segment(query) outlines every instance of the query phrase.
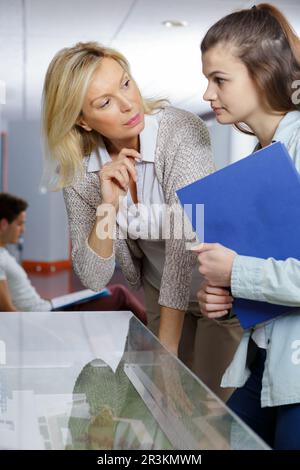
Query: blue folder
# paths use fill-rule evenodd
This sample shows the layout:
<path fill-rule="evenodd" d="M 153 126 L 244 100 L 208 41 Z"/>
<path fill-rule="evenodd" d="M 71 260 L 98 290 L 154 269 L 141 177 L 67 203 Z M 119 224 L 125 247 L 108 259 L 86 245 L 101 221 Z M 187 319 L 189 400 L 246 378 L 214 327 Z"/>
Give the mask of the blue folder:
<path fill-rule="evenodd" d="M 284 260 L 290 257 L 300 259 L 300 177 L 289 154 L 283 144 L 276 142 L 227 167 L 216 172 L 181 189 L 176 192 L 182 205 L 192 205 L 192 211 L 186 211 L 200 242 L 212 243 L 218 242 L 242 255 L 252 256 L 266 259 L 271 257 L 277 260 Z M 248 328 L 260 323 L 265 322 L 277 316 L 288 313 L 295 308 L 236 298 L 234 302 L 233 308 L 243 327 Z M 200 238 L 202 232 L 196 224 L 196 204 L 204 204 L 204 240 Z"/>
<path fill-rule="evenodd" d="M 76 292 L 72 294 L 68 294 L 57 297 L 51 300 L 53 306 L 52 311 L 60 311 L 64 309 L 72 306 L 81 304 L 95 300 L 104 297 L 110 296 L 112 294 L 108 288 L 105 288 L 100 291 L 96 292 L 92 292 L 91 290 L 87 289 L 77 292 L 81 295 L 87 294 L 79 300 L 72 300 L 73 297 L 76 296 Z M 59 305 L 54 304 L 54 301 L 59 302 Z M 86 291 L 91 291 L 89 292 L 86 294 Z"/>

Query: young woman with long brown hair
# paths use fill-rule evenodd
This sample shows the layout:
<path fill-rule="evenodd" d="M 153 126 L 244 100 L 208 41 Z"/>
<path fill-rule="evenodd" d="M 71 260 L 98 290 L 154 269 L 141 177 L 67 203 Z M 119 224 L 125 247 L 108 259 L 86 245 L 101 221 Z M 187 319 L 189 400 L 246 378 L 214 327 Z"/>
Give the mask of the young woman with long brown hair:
<path fill-rule="evenodd" d="M 300 449 L 300 260 L 290 258 L 284 261 L 243 256 L 218 244 L 204 244 L 198 248 L 199 270 L 204 276 L 205 282 L 198 294 L 202 314 L 209 318 L 221 319 L 232 305 L 235 297 L 295 307 L 294 312 L 245 332 L 233 361 L 223 377 L 222 386 L 239 387 L 229 400 L 228 405 L 270 445 L 277 449 Z M 208 80 L 208 86 L 203 98 L 210 102 L 219 124 L 233 124 L 241 130 L 255 135 L 259 141 L 256 149 L 264 147 L 275 141 L 280 141 L 286 145 L 298 171 L 300 172 L 300 103 L 298 90 L 300 75 L 300 41 L 285 17 L 278 9 L 268 4 L 260 4 L 250 9 L 241 10 L 226 16 L 213 25 L 206 34 L 201 44 L 203 71 Z"/>

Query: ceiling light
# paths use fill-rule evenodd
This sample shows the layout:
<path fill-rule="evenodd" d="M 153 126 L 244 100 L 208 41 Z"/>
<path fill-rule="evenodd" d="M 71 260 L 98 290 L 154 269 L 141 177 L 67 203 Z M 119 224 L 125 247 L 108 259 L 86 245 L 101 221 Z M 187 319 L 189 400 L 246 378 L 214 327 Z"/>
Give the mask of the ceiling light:
<path fill-rule="evenodd" d="M 162 24 L 166 27 L 170 28 L 175 27 L 184 27 L 188 26 L 188 22 L 187 21 L 173 20 L 167 20 L 162 22 Z"/>

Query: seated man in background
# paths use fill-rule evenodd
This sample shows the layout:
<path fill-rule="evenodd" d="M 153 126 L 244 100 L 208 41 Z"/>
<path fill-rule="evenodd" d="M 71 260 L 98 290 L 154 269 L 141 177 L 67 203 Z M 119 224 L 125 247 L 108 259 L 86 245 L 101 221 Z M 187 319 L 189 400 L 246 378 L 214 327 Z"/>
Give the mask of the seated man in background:
<path fill-rule="evenodd" d="M 35 312 L 52 310 L 51 301 L 41 298 L 31 283 L 25 271 L 18 263 L 14 257 L 10 254 L 6 248 L 7 244 L 17 244 L 25 229 L 27 202 L 19 198 L 7 193 L 0 193 L 0 312 L 7 312 L 28 311 Z M 113 285 L 108 287 L 111 295 L 92 300 L 65 308 L 65 310 L 84 311 L 130 310 L 142 321 L 146 324 L 146 315 L 145 310 L 141 303 L 135 298 L 125 286 L 121 285 Z"/>

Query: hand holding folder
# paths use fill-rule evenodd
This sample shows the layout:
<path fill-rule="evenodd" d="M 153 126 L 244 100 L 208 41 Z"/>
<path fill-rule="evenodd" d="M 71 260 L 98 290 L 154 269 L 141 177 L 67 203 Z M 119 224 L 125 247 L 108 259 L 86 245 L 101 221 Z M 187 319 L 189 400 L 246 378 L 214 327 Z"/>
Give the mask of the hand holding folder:
<path fill-rule="evenodd" d="M 271 257 L 281 261 L 291 257 L 300 260 L 300 177 L 285 147 L 279 141 L 227 167 L 189 185 L 177 191 L 178 197 L 183 207 L 190 204 L 193 210 L 187 212 L 193 227 L 196 231 L 200 242 L 219 243 L 235 251 L 241 255 L 252 256 L 266 259 Z M 245 299 L 234 299 L 234 310 L 244 328 L 250 327 L 291 311 L 293 308 Z M 197 226 L 196 213 L 196 207 L 200 204 L 204 204 L 204 234 L 205 240 L 201 239 L 202 230 Z"/>

